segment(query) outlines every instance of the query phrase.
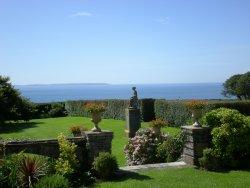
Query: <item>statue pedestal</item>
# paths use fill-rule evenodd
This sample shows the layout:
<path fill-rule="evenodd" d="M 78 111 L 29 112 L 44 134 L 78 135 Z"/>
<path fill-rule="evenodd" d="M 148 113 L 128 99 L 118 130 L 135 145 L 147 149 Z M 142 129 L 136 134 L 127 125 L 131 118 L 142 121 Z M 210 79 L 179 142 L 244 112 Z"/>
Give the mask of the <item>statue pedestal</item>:
<path fill-rule="evenodd" d="M 130 138 L 134 137 L 136 132 L 138 131 L 141 126 L 140 109 L 128 108 L 126 110 L 125 108 L 126 121 L 126 125 L 125 132 L 126 136 Z"/>

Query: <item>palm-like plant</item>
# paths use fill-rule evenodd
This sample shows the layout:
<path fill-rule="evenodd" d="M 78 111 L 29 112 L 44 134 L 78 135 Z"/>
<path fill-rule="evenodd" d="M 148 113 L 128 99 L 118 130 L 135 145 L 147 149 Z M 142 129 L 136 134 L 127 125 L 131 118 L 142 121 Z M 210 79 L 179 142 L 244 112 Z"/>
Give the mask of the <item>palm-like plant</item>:
<path fill-rule="evenodd" d="M 18 172 L 19 172 L 18 175 L 20 181 L 23 187 L 32 187 L 39 179 L 41 177 L 45 175 L 48 169 L 47 163 L 39 158 L 40 157 L 30 156 L 26 156 L 21 160 L 20 164 Z"/>

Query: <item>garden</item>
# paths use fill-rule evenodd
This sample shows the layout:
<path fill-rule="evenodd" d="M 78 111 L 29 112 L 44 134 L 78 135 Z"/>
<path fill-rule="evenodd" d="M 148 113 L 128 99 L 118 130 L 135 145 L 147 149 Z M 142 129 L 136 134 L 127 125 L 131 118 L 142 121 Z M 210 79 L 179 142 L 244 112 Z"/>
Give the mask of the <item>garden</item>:
<path fill-rule="evenodd" d="M 129 100 L 71 101 L 57 103 L 39 104 L 34 104 L 25 99 L 13 88 L 8 79 L 2 79 L 1 96 L 5 100 L 1 100 L 0 133 L 0 187 L 80 187 L 84 186 L 101 187 L 143 187 L 249 187 L 250 144 L 250 101 L 246 100 L 183 100 L 173 101 L 154 99 L 144 99 L 140 100 L 141 127 L 132 138 L 125 137 L 125 119 L 124 111 L 128 106 Z M 188 166 L 177 168 L 169 168 L 129 171 L 119 170 L 124 166 L 135 166 L 140 165 L 168 163 L 185 160 L 184 156 L 190 141 L 195 139 L 202 140 L 204 136 L 191 135 L 184 131 L 184 127 L 193 130 L 209 130 L 207 137 L 208 143 L 202 147 L 198 157 L 194 155 L 197 159 L 195 166 Z M 56 157 L 48 156 L 49 150 L 42 148 L 40 141 L 45 142 L 46 149 L 51 142 Z M 33 144 L 37 149 L 38 153 L 27 152 L 31 146 L 26 144 Z M 20 148 L 24 145 L 27 148 L 20 151 L 12 148 L 15 144 Z M 113 133 L 109 137 L 104 134 L 108 132 Z M 106 139 L 111 139 L 110 146 Z M 196 152 L 195 147 L 191 152 Z"/>

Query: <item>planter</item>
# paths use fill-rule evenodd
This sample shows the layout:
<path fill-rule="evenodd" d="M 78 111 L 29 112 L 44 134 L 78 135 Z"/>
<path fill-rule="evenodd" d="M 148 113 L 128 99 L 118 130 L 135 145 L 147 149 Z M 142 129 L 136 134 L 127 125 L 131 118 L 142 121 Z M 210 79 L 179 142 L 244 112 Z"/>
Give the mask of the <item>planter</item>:
<path fill-rule="evenodd" d="M 101 132 L 101 130 L 98 125 L 102 118 L 101 119 L 102 113 L 103 112 L 93 112 L 91 113 L 92 119 L 93 124 L 94 122 L 94 128 L 90 130 L 92 131 L 95 132 Z"/>
<path fill-rule="evenodd" d="M 202 110 L 200 109 L 193 109 L 192 112 L 192 117 L 194 121 L 193 126 L 196 127 L 201 127 L 201 125 L 199 121 L 202 116 Z"/>
<path fill-rule="evenodd" d="M 76 132 L 78 133 L 73 133 L 73 136 L 76 137 L 81 137 L 82 136 L 81 132 Z"/>

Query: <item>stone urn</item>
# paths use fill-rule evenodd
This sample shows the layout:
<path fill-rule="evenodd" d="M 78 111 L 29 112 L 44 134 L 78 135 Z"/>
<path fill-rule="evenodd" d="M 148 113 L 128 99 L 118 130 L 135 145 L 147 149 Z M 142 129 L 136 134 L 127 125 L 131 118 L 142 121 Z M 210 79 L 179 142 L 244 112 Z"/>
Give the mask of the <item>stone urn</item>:
<path fill-rule="evenodd" d="M 101 130 L 98 125 L 102 118 L 102 112 L 91 112 L 92 120 L 92 121 L 94 124 L 94 128 L 91 129 L 91 131 L 96 132 L 101 132 Z"/>
<path fill-rule="evenodd" d="M 192 117 L 194 121 L 193 126 L 196 127 L 201 127 L 201 125 L 199 121 L 202 116 L 202 109 L 194 109 L 190 112 L 192 112 Z"/>

